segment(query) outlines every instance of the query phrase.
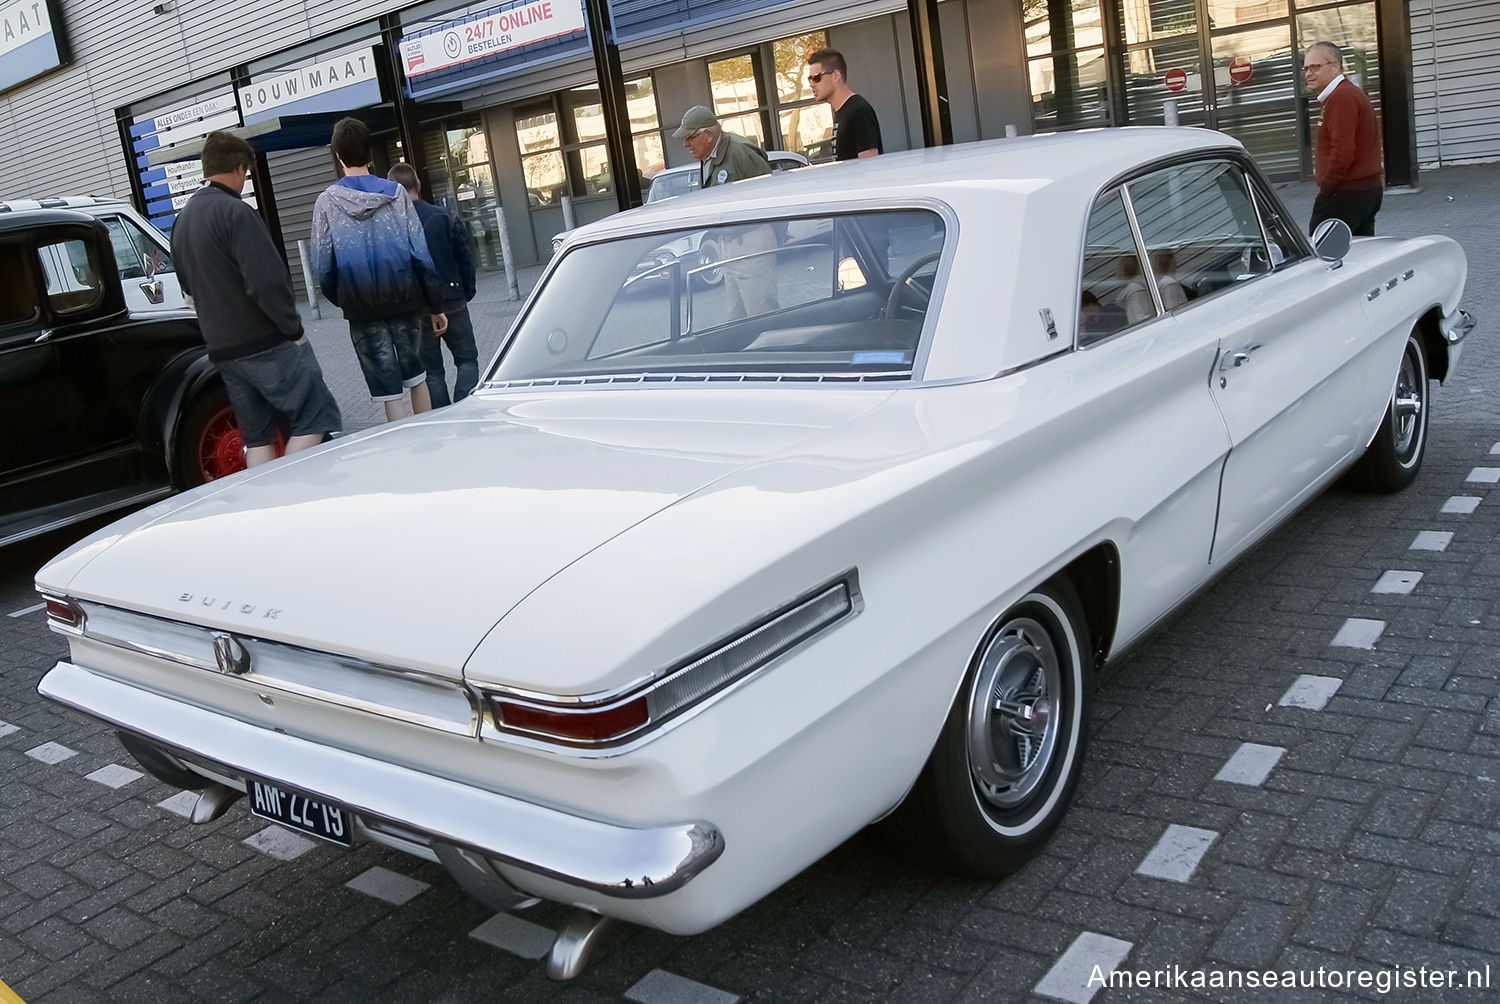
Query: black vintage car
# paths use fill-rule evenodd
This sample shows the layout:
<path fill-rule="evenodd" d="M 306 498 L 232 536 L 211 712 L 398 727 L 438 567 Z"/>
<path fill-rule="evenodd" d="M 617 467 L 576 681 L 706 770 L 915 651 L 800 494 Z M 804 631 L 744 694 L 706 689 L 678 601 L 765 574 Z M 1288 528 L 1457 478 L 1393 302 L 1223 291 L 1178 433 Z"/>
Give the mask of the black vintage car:
<path fill-rule="evenodd" d="M 194 314 L 187 310 L 133 316 L 128 310 L 106 226 L 89 216 L 65 210 L 43 209 L 0 214 L 0 546 L 120 508 L 144 503 L 244 468 L 240 436 L 222 384 L 208 358 Z"/>

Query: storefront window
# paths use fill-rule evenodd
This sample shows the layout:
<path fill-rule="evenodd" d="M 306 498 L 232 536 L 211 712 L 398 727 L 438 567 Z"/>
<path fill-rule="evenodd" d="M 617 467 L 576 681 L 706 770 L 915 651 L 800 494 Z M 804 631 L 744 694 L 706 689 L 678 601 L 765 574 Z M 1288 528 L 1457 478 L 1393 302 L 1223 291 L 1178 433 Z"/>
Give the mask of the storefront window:
<path fill-rule="evenodd" d="M 765 143 L 765 104 L 758 76 L 755 71 L 755 60 L 749 53 L 708 62 L 708 70 L 714 111 L 725 130 L 742 136 L 764 147 Z"/>
<path fill-rule="evenodd" d="M 522 170 L 528 193 L 528 201 L 532 207 L 541 207 L 555 204 L 568 191 L 561 146 L 561 138 L 556 112 L 550 100 L 517 110 L 515 121 L 516 134 L 521 153 Z"/>
<path fill-rule="evenodd" d="M 608 152 L 602 101 L 597 87 L 578 87 L 538 103 L 517 110 L 515 123 L 529 199 L 532 208 L 556 205 L 564 194 L 582 198 L 610 195 L 616 189 Z M 631 124 L 637 167 L 644 179 L 665 167 L 661 129 L 651 76 L 625 81 L 626 111 Z"/>
<path fill-rule="evenodd" d="M 807 56 L 827 46 L 827 32 L 818 31 L 773 41 L 770 45 L 776 90 L 776 117 L 783 149 L 804 154 L 811 160 L 831 160 L 833 156 L 833 116 L 829 106 L 815 99 L 807 79 Z"/>
<path fill-rule="evenodd" d="M 1028 0 L 1022 4 L 1035 129 L 1042 131 L 1108 124 L 1107 76 L 1101 6 L 1098 0 L 1051 0 Z"/>

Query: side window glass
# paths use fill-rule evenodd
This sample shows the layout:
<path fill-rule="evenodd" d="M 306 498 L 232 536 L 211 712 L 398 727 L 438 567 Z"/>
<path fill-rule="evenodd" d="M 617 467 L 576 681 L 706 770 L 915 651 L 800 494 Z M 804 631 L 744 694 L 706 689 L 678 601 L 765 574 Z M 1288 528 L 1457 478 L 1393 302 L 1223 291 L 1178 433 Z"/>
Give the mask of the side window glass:
<path fill-rule="evenodd" d="M 1091 213 L 1086 231 L 1078 322 L 1078 344 L 1082 346 L 1097 341 L 1125 328 L 1155 316 L 1155 306 L 1145 280 L 1136 244 L 1119 190 L 1114 190 L 1097 201 Z"/>
<path fill-rule="evenodd" d="M 1308 256 L 1300 230 L 1287 214 L 1279 201 L 1258 180 L 1252 187 L 1252 192 L 1266 236 L 1272 267 L 1278 267 L 1287 262 L 1296 261 Z"/>
<path fill-rule="evenodd" d="M 1269 272 L 1273 266 L 1256 211 L 1240 171 L 1226 162 L 1194 163 L 1161 171 L 1128 185 L 1129 195 L 1164 306 L 1167 310 Z"/>
<path fill-rule="evenodd" d="M 103 220 L 109 234 L 112 250 L 121 279 L 137 279 L 146 277 L 145 262 L 140 251 L 132 240 L 121 220 L 115 216 Z"/>
<path fill-rule="evenodd" d="M 136 250 L 146 275 L 151 276 L 175 271 L 170 253 L 162 247 L 163 242 L 155 235 L 144 232 L 140 226 L 128 218 L 120 217 L 115 220 L 128 235 Z"/>
<path fill-rule="evenodd" d="M 24 248 L 19 244 L 0 245 L 0 275 L 7 277 L 0 284 L 0 327 L 29 322 L 35 319 L 38 313 L 34 285 L 25 266 Z"/>
<path fill-rule="evenodd" d="M 81 239 L 59 241 L 39 246 L 37 252 L 42 271 L 46 278 L 48 302 L 52 310 L 59 314 L 67 314 L 89 309 L 98 303 L 102 296 L 102 285 L 98 269 L 90 256 L 88 247 Z"/>

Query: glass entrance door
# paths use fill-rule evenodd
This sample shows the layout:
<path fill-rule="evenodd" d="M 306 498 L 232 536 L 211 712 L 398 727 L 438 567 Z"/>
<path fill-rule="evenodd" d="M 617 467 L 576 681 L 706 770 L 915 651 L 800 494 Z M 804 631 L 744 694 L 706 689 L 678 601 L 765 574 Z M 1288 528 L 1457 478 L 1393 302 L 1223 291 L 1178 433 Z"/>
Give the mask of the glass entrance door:
<path fill-rule="evenodd" d="M 500 206 L 486 133 L 478 116 L 425 127 L 424 140 L 430 186 L 434 200 L 445 208 L 461 222 L 473 239 L 477 267 L 483 271 L 503 268 L 495 212 Z"/>
<path fill-rule="evenodd" d="M 1266 172 L 1276 178 L 1299 177 L 1304 171 L 1305 112 L 1300 102 L 1292 12 L 1288 0 L 1115 0 L 1122 46 L 1126 119 L 1133 124 L 1163 123 L 1171 101 L 1181 125 L 1201 125 L 1223 131 L 1240 139 Z"/>

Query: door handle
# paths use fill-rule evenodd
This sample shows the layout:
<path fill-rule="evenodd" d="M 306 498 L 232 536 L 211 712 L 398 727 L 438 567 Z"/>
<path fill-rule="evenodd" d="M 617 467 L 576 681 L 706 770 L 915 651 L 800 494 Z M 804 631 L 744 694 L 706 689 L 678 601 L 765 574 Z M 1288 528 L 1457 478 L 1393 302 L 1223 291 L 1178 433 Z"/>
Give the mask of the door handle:
<path fill-rule="evenodd" d="M 1249 360 L 1252 353 L 1262 347 L 1258 343 L 1249 345 L 1239 349 L 1226 351 L 1222 354 L 1219 369 L 1224 372 L 1241 366 Z"/>

